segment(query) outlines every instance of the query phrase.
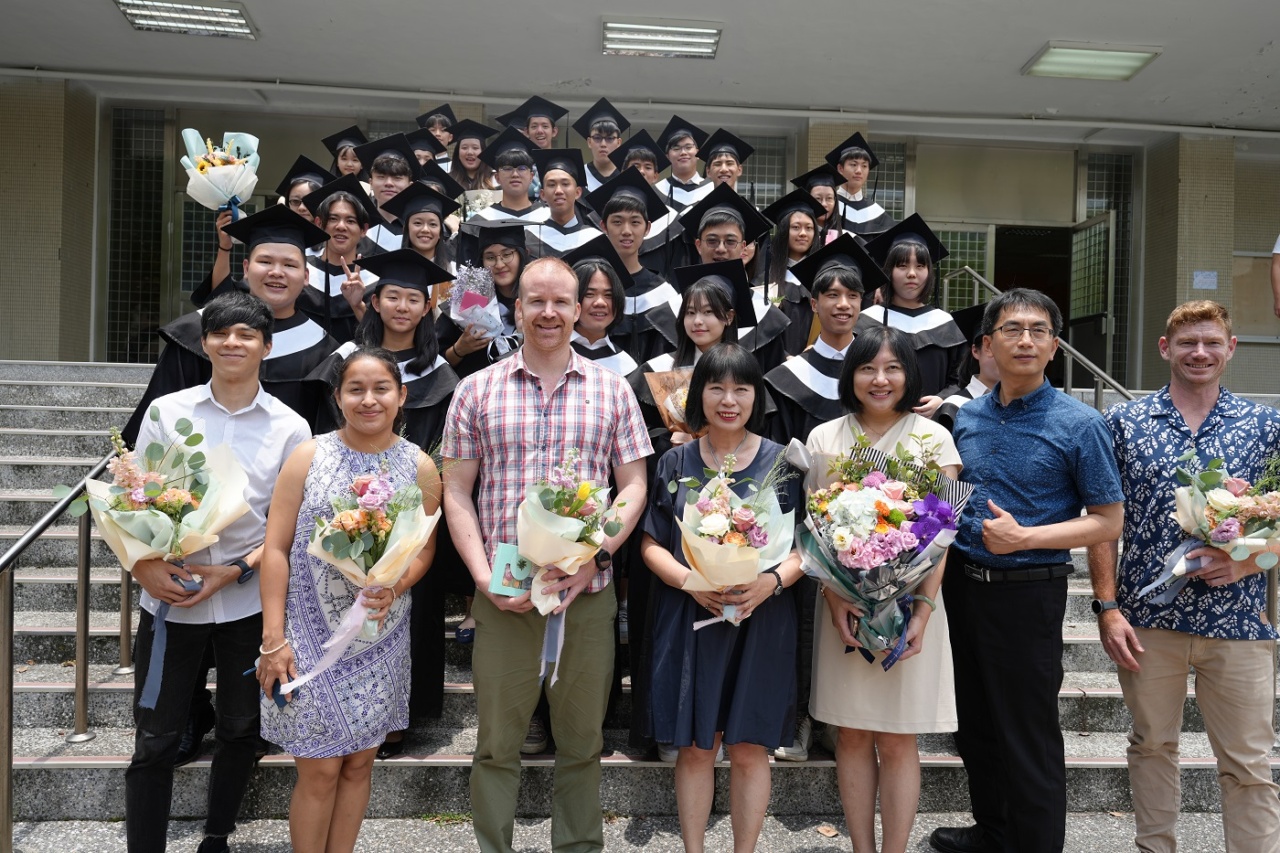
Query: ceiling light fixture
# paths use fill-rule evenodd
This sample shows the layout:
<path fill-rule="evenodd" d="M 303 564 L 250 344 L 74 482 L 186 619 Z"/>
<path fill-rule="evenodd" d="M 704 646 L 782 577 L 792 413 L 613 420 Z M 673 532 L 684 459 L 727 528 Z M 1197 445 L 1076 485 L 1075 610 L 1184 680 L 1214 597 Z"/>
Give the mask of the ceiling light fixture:
<path fill-rule="evenodd" d="M 607 20 L 603 22 L 603 53 L 607 55 L 715 59 L 724 25 L 718 23 L 661 19 L 625 19 L 615 21 Z"/>
<path fill-rule="evenodd" d="M 162 0 L 115 0 L 116 4 L 135 29 L 143 31 L 167 32 L 199 36 L 222 37 L 256 40 L 256 33 L 243 7 L 235 2 L 216 5 L 169 2 Z"/>
<path fill-rule="evenodd" d="M 1115 81 L 1129 81 L 1162 52 L 1162 47 L 1079 42 L 1049 41 L 1021 70 L 1021 75 Z"/>

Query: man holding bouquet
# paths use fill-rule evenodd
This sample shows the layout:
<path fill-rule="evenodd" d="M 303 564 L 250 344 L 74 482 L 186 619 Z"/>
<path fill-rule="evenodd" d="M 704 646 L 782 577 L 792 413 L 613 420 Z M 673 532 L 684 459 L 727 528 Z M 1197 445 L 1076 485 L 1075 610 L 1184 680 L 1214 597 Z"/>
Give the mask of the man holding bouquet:
<path fill-rule="evenodd" d="M 1180 808 L 1178 742 L 1189 669 L 1194 666 L 1196 696 L 1218 765 L 1226 849 L 1232 853 L 1258 853 L 1280 849 L 1280 806 L 1268 759 L 1272 744 L 1272 649 L 1278 634 L 1266 618 L 1266 581 L 1255 555 L 1236 562 L 1224 548 L 1201 546 L 1187 552 L 1187 560 L 1199 559 L 1199 568 L 1186 573 L 1191 580 L 1173 596 L 1140 593 L 1159 576 L 1169 556 L 1187 536 L 1174 517 L 1177 468 L 1202 471 L 1216 458 L 1235 480 L 1225 483 L 1235 494 L 1247 483 L 1271 492 L 1277 483 L 1259 483 L 1269 462 L 1280 456 L 1280 412 L 1239 398 L 1221 386 L 1221 378 L 1236 347 L 1227 310 L 1213 301 L 1191 301 L 1175 308 L 1159 341 L 1160 354 L 1170 365 L 1170 381 L 1163 389 L 1142 399 L 1113 406 L 1105 413 L 1130 510 L 1126 515 L 1124 547 L 1117 580 L 1117 542 L 1111 541 L 1089 548 L 1090 568 L 1102 642 L 1118 669 L 1120 685 L 1133 718 L 1128 757 L 1139 850 L 1170 853 L 1176 849 L 1175 826 Z"/>
<path fill-rule="evenodd" d="M 563 646 L 546 678 L 551 724 L 557 744 L 552 816 L 552 849 L 603 850 L 603 830 L 599 800 L 601 732 L 612 679 L 615 596 L 602 594 L 611 580 L 611 556 L 628 538 L 645 504 L 645 457 L 652 452 L 638 404 L 625 380 L 574 353 L 569 342 L 579 311 L 577 277 L 560 259 L 544 258 L 529 264 L 520 279 L 515 311 L 522 324 L 525 344 L 515 355 L 463 380 L 456 390 L 446 422 L 443 447 L 446 516 L 457 548 L 479 588 L 473 611 L 477 624 L 472 668 L 480 725 L 471 778 L 472 805 L 478 848 L 485 853 L 510 853 L 520 776 L 520 746 L 541 691 L 547 621 L 527 591 L 511 597 L 490 592 L 496 555 L 518 545 L 517 524 L 520 504 L 528 491 L 577 450 L 578 477 L 600 486 L 613 474 L 621 529 L 606 538 L 596 555 L 569 575 L 553 567 L 541 576 L 551 581 L 542 594 L 562 598 L 554 613 L 563 615 Z"/>

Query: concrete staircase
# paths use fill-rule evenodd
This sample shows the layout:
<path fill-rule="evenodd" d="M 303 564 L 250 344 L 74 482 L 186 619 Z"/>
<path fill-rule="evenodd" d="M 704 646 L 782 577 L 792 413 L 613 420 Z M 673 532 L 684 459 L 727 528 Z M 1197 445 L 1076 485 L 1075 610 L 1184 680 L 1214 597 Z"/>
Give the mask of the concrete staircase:
<path fill-rule="evenodd" d="M 94 740 L 72 745 L 63 740 L 73 723 L 75 544 L 73 521 L 61 520 L 29 550 L 16 571 L 15 690 L 15 819 L 21 821 L 115 821 L 123 817 L 123 774 L 132 750 L 132 677 L 112 675 L 119 653 L 119 568 L 109 550 L 95 537 L 92 550 L 92 570 L 89 716 Z M 145 366 L 0 363 L 0 552 L 51 507 L 53 485 L 73 483 L 109 450 L 107 428 L 123 423 L 139 396 L 151 369 Z M 1131 809 L 1124 751 L 1129 720 L 1112 666 L 1098 642 L 1083 559 L 1079 553 L 1064 625 L 1066 680 L 1059 699 L 1066 742 L 1070 812 L 1097 815 Z M 444 718 L 412 730 L 404 756 L 376 764 L 369 815 L 378 819 L 470 812 L 467 779 L 477 729 L 468 648 L 450 642 Z M 606 726 L 602 794 L 605 811 L 628 817 L 676 815 L 671 767 L 627 753 L 625 731 L 630 695 L 626 694 Z M 777 817 L 840 815 L 833 758 L 816 747 L 807 763 L 776 763 L 770 812 Z M 941 813 L 967 810 L 966 778 L 949 736 L 921 737 L 924 772 L 921 812 Z M 1182 749 L 1184 811 L 1210 813 L 1219 809 L 1216 771 L 1194 696 L 1188 698 Z M 285 815 L 294 775 L 290 757 L 270 754 L 257 770 L 243 808 L 246 819 Z M 549 816 L 553 756 L 537 756 L 526 760 L 518 813 L 527 819 Z M 210 763 L 206 757 L 177 772 L 173 812 L 176 819 L 201 816 Z M 719 770 L 715 812 L 727 813 L 728 768 Z M 1272 768 L 1280 779 L 1280 759 Z"/>

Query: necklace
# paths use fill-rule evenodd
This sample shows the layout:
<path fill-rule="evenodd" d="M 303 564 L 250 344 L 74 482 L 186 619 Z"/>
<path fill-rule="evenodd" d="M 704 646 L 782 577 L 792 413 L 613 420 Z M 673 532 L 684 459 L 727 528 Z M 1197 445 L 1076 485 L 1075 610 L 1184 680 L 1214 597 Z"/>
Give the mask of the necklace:
<path fill-rule="evenodd" d="M 717 458 L 715 450 L 710 441 L 709 436 L 705 437 L 706 445 L 715 463 L 718 471 L 723 465 L 724 459 L 730 456 L 736 456 L 737 452 L 742 448 L 750 437 L 751 433 L 747 431 L 743 439 L 734 450 Z"/>

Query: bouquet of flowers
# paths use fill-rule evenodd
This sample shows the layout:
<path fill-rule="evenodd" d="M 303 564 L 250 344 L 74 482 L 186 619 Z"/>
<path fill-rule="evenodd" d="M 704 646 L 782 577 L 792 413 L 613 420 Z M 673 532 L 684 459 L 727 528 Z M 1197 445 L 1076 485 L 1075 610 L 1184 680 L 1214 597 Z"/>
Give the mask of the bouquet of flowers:
<path fill-rule="evenodd" d="M 681 482 L 689 487 L 681 518 L 676 519 L 682 534 L 681 542 L 682 552 L 691 571 L 682 588 L 693 591 L 720 591 L 753 581 L 758 574 L 779 565 L 791 551 L 794 540 L 794 511 L 781 512 L 776 489 L 790 477 L 784 455 L 780 453 L 761 483 L 748 483 L 749 498 L 739 497 L 730 487 L 737 482 L 732 476 L 737 461 L 732 453 L 726 455 L 719 470 L 704 469 L 704 474 L 710 478 L 703 485 L 691 476 L 669 484 L 673 493 Z M 741 622 L 733 605 L 724 605 L 722 616 L 694 623 L 695 630 L 723 620 L 738 626 Z"/>
<path fill-rule="evenodd" d="M 1169 587 L 1153 598 L 1154 603 L 1170 603 L 1187 583 L 1187 573 L 1200 568 L 1201 558 L 1188 559 L 1186 555 L 1190 550 L 1207 545 L 1227 552 L 1233 561 L 1242 561 L 1257 553 L 1257 566 L 1271 570 L 1280 560 L 1276 547 L 1280 540 L 1280 489 L 1269 489 L 1280 484 L 1275 482 L 1280 456 L 1267 461 L 1268 474 L 1254 484 L 1229 475 L 1222 459 L 1213 459 L 1201 470 L 1192 469 L 1196 459 L 1195 451 L 1189 451 L 1178 459 L 1185 467 L 1176 468 L 1175 474 L 1181 485 L 1174 490 L 1175 510 L 1173 517 L 1188 537 L 1171 552 L 1159 577 L 1137 593 L 1142 598 L 1172 580 Z"/>
<path fill-rule="evenodd" d="M 448 310 L 450 318 L 463 330 L 473 325 L 489 338 L 500 356 L 515 348 L 509 340 L 508 325 L 504 320 L 502 306 L 497 300 L 493 278 L 489 270 L 460 264 L 448 295 Z"/>
<path fill-rule="evenodd" d="M 973 489 L 942 474 L 936 461 L 938 446 L 919 436 L 910 436 L 915 445 L 913 452 L 899 443 L 892 456 L 872 448 L 864 435 L 848 454 L 816 458 L 794 439 L 788 450 L 794 464 L 812 474 L 811 483 L 825 478 L 828 485 L 808 489 L 806 529 L 799 535 L 803 570 L 864 611 L 857 633 L 865 657 L 874 661 L 869 649 L 891 651 L 881 665 L 888 671 L 903 652 L 912 592 L 933 570 L 956 535 L 957 519 Z M 823 462 L 827 465 L 825 477 L 815 474 Z"/>
<path fill-rule="evenodd" d="M 180 160 L 189 177 L 187 194 L 206 208 L 219 211 L 231 209 L 233 221 L 238 217 L 239 206 L 251 197 L 257 182 L 256 170 L 259 164 L 258 139 L 250 134 L 238 133 L 225 133 L 221 147 L 215 147 L 211 139 L 203 137 L 193 127 L 182 130 L 182 138 L 188 153 Z"/>
<path fill-rule="evenodd" d="M 692 368 L 680 368 L 674 370 L 648 373 L 644 374 L 660 416 L 669 430 L 673 432 L 684 432 L 698 438 L 703 433 L 696 433 L 687 425 L 686 414 L 687 400 Z"/>

